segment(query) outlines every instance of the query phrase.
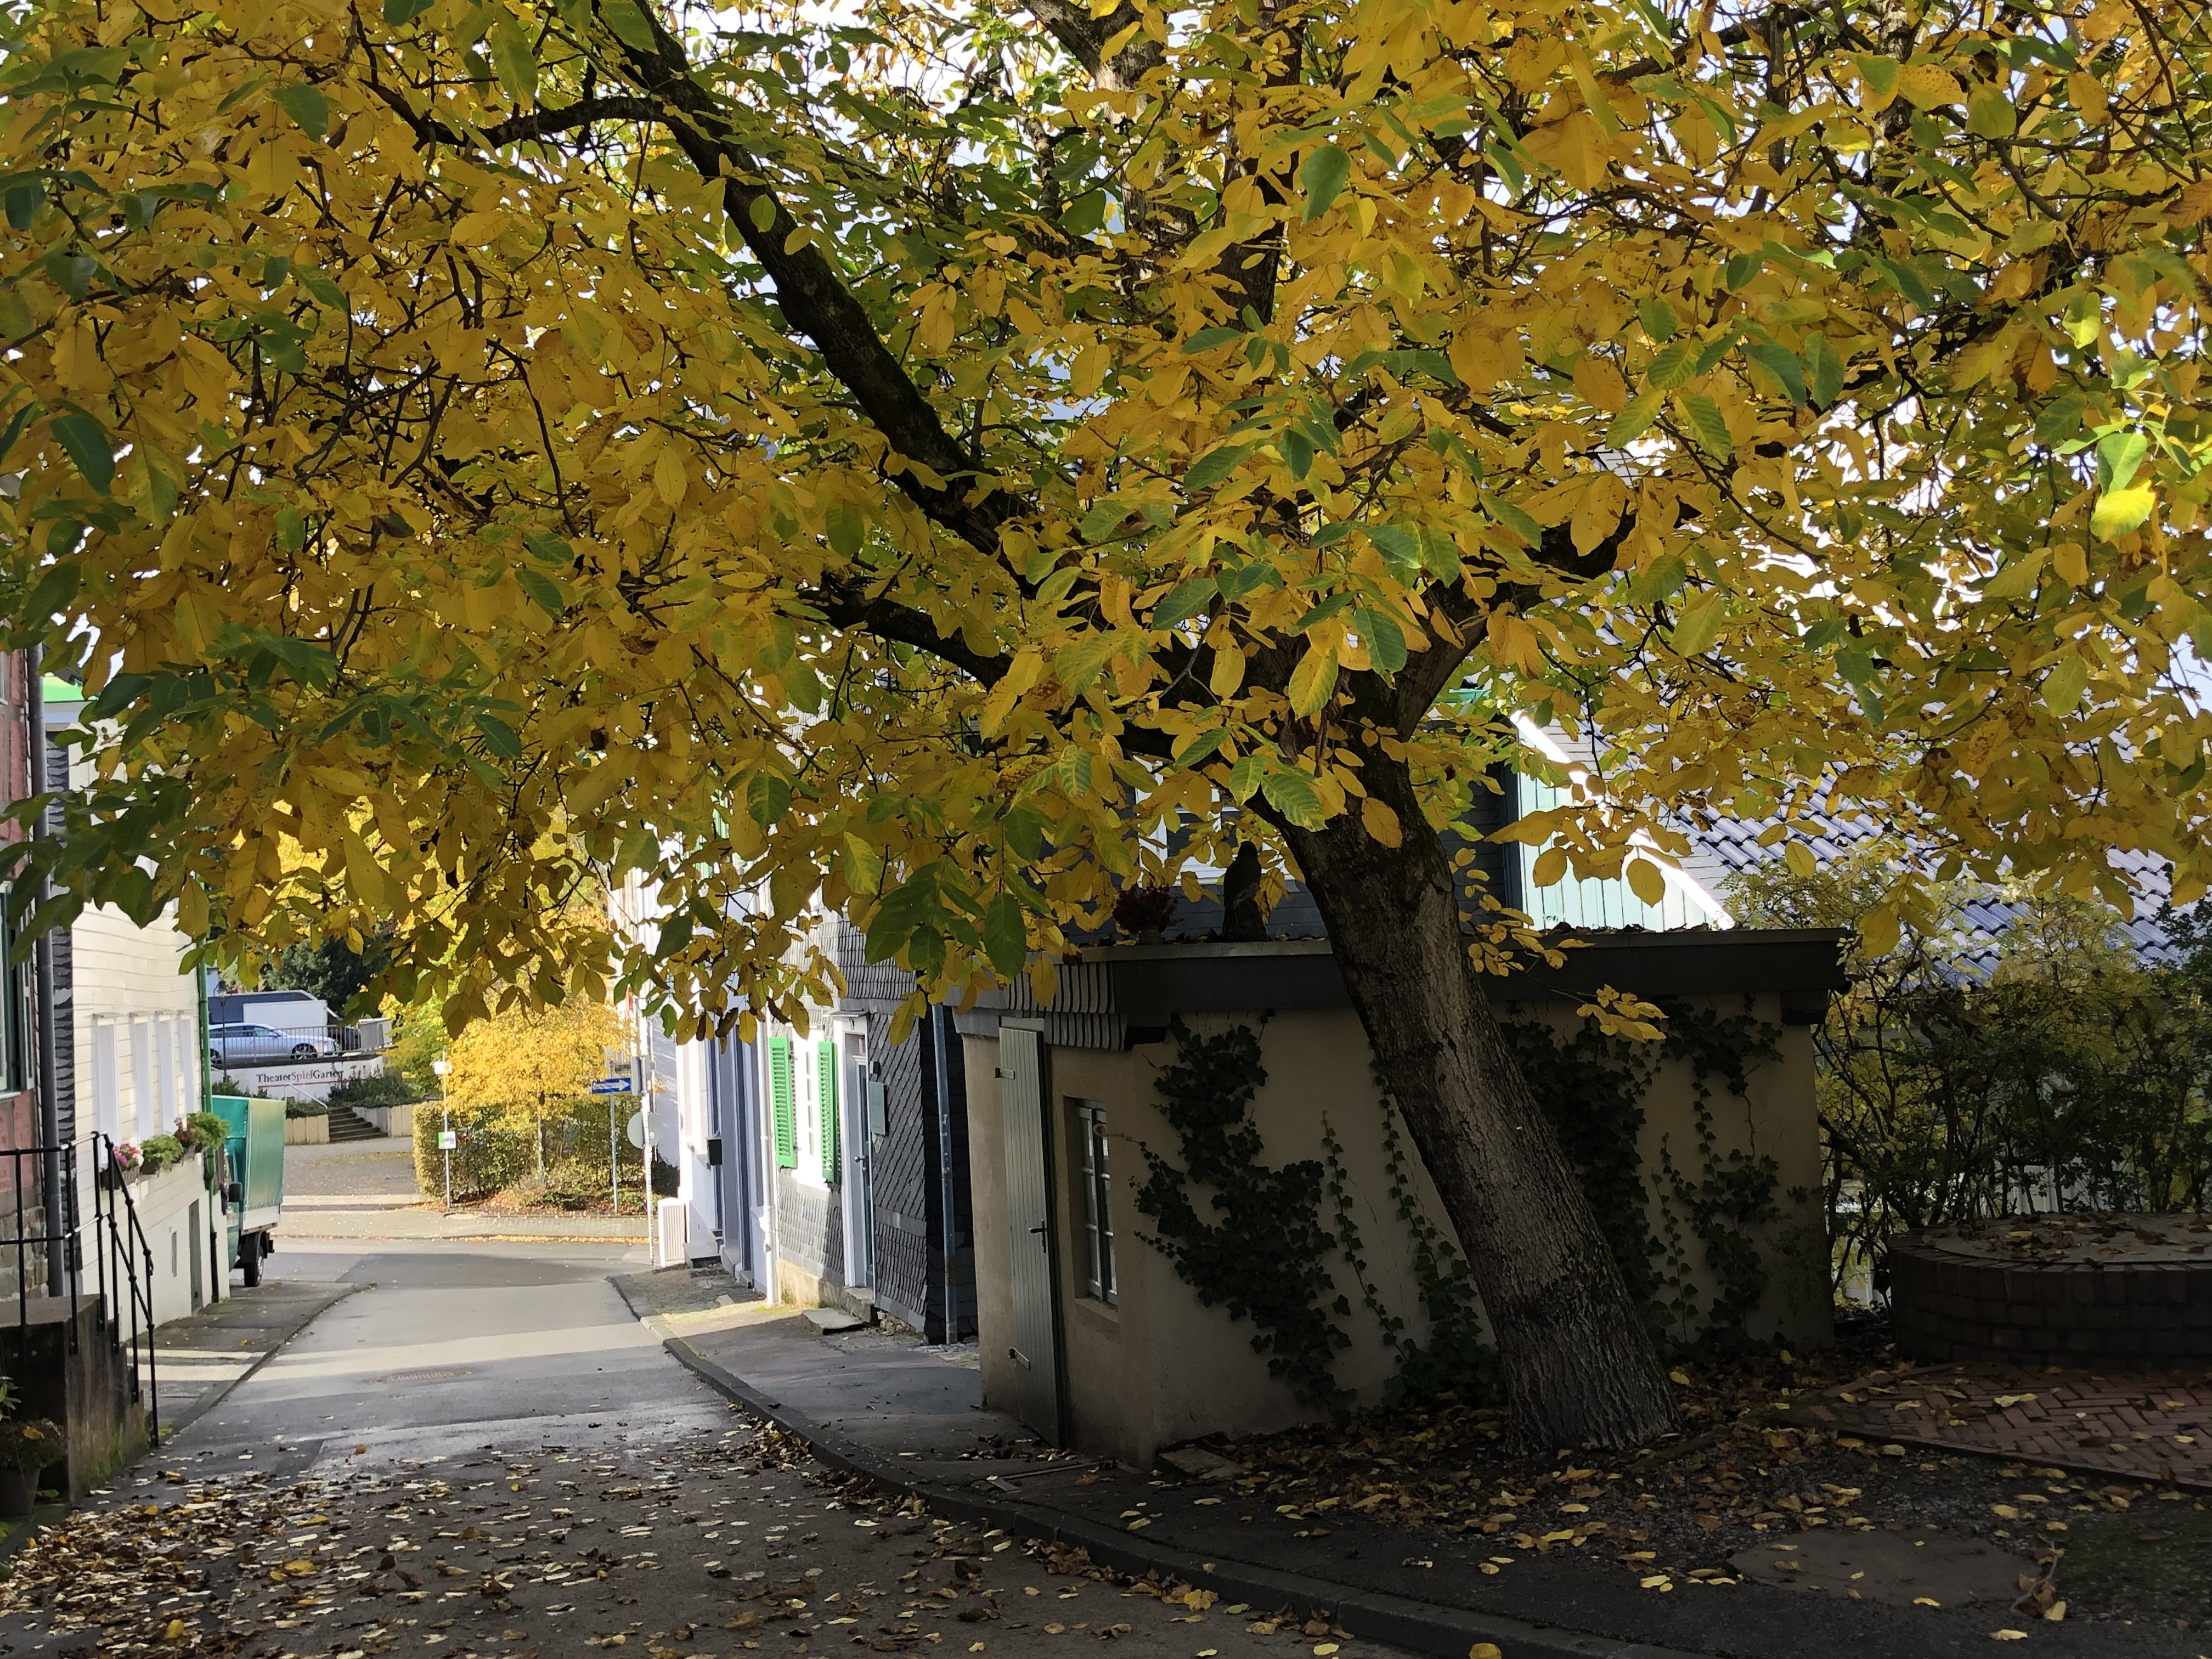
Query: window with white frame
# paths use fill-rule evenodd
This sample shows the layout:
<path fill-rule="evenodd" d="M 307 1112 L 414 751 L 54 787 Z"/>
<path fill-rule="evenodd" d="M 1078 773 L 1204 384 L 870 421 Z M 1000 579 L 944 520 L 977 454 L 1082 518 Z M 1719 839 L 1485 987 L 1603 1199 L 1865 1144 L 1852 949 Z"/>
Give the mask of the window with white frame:
<path fill-rule="evenodd" d="M 1117 1301 L 1111 1202 L 1110 1157 L 1104 1106 L 1090 1101 L 1075 1103 L 1077 1160 L 1082 1188 L 1083 1231 L 1085 1249 L 1086 1294 L 1110 1306 Z"/>
<path fill-rule="evenodd" d="M 124 1139 L 121 1121 L 118 1054 L 118 1028 L 112 1020 L 94 1019 L 92 1027 L 92 1085 L 97 1125 L 100 1132 L 112 1139 Z"/>
<path fill-rule="evenodd" d="M 819 1075 L 815 1042 L 793 1041 L 793 1090 L 796 1105 L 793 1133 L 796 1160 L 794 1172 L 805 1183 L 826 1188 L 823 1172 Z"/>

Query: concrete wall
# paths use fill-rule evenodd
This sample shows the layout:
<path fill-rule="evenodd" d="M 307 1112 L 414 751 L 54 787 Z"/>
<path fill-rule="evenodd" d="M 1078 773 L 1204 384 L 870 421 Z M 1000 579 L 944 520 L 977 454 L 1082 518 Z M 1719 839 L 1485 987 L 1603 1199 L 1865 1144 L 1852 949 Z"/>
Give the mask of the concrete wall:
<path fill-rule="evenodd" d="M 1159 1109 L 1152 1080 L 1176 1050 L 1164 1042 L 1119 1051 L 1054 1047 L 1047 1052 L 1069 1443 L 1144 1468 L 1161 1448 L 1215 1432 L 1261 1433 L 1314 1418 L 1250 1347 L 1253 1328 L 1205 1304 L 1143 1237 L 1133 1195 L 1145 1177 L 1144 1145 L 1168 1152 L 1177 1144 Z M 1339 1139 L 1370 1282 L 1415 1342 L 1426 1339 L 1408 1235 L 1395 1212 L 1365 1037 L 1348 1009 L 1278 1014 L 1203 1014 L 1186 1022 L 1201 1034 L 1242 1024 L 1261 1033 L 1266 1081 L 1253 1106 L 1269 1166 L 1324 1158 L 1324 1123 Z M 1818 1240 L 1819 1158 L 1809 1031 L 1781 1024 L 1778 998 L 1761 996 L 1752 1011 L 1779 1032 L 1783 1057 L 1753 1072 L 1747 1100 L 1717 1089 L 1711 1103 L 1720 1153 L 1735 1146 L 1776 1158 L 1785 1219 L 1769 1241 L 1770 1291 L 1751 1330 L 1810 1346 L 1827 1340 L 1826 1255 Z M 969 1036 L 966 1067 L 983 1386 L 987 1403 L 1011 1409 L 1016 1398 L 1001 1101 L 996 1040 Z M 1111 1308 L 1085 1295 L 1081 1198 L 1069 1161 L 1076 1103 L 1103 1104 L 1111 1149 L 1118 1295 Z M 1663 1139 L 1686 1172 L 1698 1173 L 1692 1073 L 1680 1065 L 1665 1066 L 1645 1098 L 1642 1149 L 1650 1187 Z M 1372 1404 L 1396 1366 L 1349 1267 L 1338 1256 L 1328 1262 L 1352 1313 L 1337 1319 L 1352 1341 L 1336 1363 L 1338 1382 Z M 1441 1202 L 1409 1146 L 1410 1187 L 1429 1216 L 1450 1235 Z M 1527 1005 L 1500 1012 L 1572 1025 L 1571 1005 Z M 1711 1278 L 1693 1241 L 1690 1273 L 1710 1306 Z M 1726 1012 L 1743 1008 L 1741 996 L 1714 1000 Z"/>

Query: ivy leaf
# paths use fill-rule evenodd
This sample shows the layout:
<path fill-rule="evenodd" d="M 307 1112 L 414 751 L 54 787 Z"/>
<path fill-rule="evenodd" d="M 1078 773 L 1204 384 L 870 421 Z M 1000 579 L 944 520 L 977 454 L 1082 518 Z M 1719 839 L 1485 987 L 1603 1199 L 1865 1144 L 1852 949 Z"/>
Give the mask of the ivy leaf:
<path fill-rule="evenodd" d="M 1298 181 L 1305 198 L 1302 212 L 1303 222 L 1311 222 L 1328 210 L 1350 179 L 1350 157 L 1335 145 L 1324 145 L 1314 149 L 1299 168 Z"/>

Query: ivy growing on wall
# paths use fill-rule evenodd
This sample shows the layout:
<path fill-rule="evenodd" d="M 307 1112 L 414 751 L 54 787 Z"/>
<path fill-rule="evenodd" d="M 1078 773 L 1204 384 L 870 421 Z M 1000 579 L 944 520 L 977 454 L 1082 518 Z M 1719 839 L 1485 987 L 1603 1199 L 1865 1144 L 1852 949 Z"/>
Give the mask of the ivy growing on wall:
<path fill-rule="evenodd" d="M 1212 1036 L 1196 1036 L 1178 1022 L 1172 1029 L 1179 1055 L 1155 1080 L 1163 1110 L 1180 1144 L 1181 1168 L 1149 1146 L 1142 1148 L 1149 1174 L 1136 1193 L 1136 1207 L 1155 1229 L 1152 1242 L 1208 1306 L 1220 1306 L 1257 1328 L 1251 1344 L 1304 1404 L 1336 1410 L 1349 1401 L 1333 1374 L 1335 1356 L 1351 1345 L 1335 1317 L 1351 1312 L 1326 1263 L 1337 1242 L 1320 1222 L 1324 1166 L 1310 1159 L 1270 1170 L 1261 1161 L 1262 1139 L 1249 1112 L 1265 1079 L 1256 1034 L 1241 1024 Z M 1205 1187 L 1211 1218 L 1201 1215 L 1192 1196 L 1194 1186 Z"/>
<path fill-rule="evenodd" d="M 1480 1398 L 1495 1388 L 1496 1358 L 1483 1339 L 1479 1298 L 1465 1258 L 1422 1206 L 1395 1104 L 1376 1080 L 1390 1208 L 1407 1231 L 1428 1341 L 1416 1343 L 1370 1277 L 1340 1139 L 1325 1115 L 1322 1158 L 1270 1169 L 1250 1107 L 1266 1080 L 1258 1036 L 1243 1025 L 1205 1037 L 1176 1023 L 1177 1058 L 1155 1080 L 1163 1114 L 1179 1143 L 1174 1154 L 1143 1147 L 1148 1171 L 1135 1203 L 1153 1230 L 1149 1239 L 1202 1301 L 1253 1323 L 1252 1345 L 1306 1405 L 1342 1410 L 1352 1399 L 1334 1376 L 1335 1360 L 1352 1343 L 1339 1321 L 1352 1312 L 1331 1270 L 1332 1254 L 1346 1266 L 1398 1366 L 1389 1396 L 1453 1392 Z M 1769 1274 L 1758 1234 L 1779 1217 L 1776 1160 L 1718 1147 L 1712 1105 L 1716 1087 L 1742 1097 L 1751 1068 L 1776 1056 L 1775 1032 L 1746 1012 L 1731 1016 L 1685 1005 L 1671 1006 L 1657 1045 L 1605 1036 L 1592 1021 L 1567 1035 L 1534 1020 L 1506 1023 L 1506 1038 L 1576 1170 L 1630 1289 L 1664 1349 L 1730 1348 L 1747 1343 L 1747 1322 L 1765 1299 Z M 1640 1154 L 1644 1097 L 1663 1062 L 1686 1062 L 1697 1092 L 1694 1155 L 1681 1158 L 1666 1138 L 1649 1188 Z M 1717 1287 L 1711 1307 L 1700 1314 L 1692 1250 L 1698 1252 Z"/>

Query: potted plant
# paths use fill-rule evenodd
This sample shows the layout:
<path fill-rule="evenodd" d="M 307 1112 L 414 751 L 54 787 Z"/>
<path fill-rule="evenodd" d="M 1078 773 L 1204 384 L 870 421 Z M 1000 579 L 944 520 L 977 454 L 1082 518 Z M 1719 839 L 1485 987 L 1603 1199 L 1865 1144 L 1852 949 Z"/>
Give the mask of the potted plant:
<path fill-rule="evenodd" d="M 178 1162 L 185 1156 L 185 1148 L 175 1136 L 169 1134 L 149 1135 L 139 1145 L 139 1167 L 149 1176 L 155 1174 Z"/>
<path fill-rule="evenodd" d="M 1124 888 L 1118 895 L 1113 908 L 1113 920 L 1122 933 L 1142 944 L 1155 945 L 1163 942 L 1164 927 L 1173 917 L 1176 901 L 1173 890 L 1164 886 L 1139 885 Z"/>
<path fill-rule="evenodd" d="M 18 1518 L 29 1515 L 35 1503 L 42 1471 L 67 1456 L 63 1431 L 48 1419 L 9 1419 L 0 1422 L 0 1518 Z M 17 1401 L 13 1382 L 0 1378 L 0 1414 L 8 1412 Z"/>

